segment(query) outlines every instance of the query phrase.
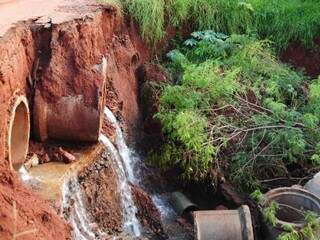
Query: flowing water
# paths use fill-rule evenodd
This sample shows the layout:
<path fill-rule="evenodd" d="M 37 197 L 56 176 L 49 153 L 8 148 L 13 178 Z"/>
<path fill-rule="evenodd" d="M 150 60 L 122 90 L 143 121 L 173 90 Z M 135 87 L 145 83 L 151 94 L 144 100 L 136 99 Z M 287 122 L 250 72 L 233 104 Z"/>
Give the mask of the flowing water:
<path fill-rule="evenodd" d="M 89 219 L 89 215 L 86 211 L 86 208 L 84 202 L 83 204 L 83 199 L 81 187 L 79 183 L 76 175 L 73 175 L 64 183 L 62 191 L 62 195 L 63 199 L 61 212 L 64 214 L 68 214 L 67 218 L 73 228 L 73 236 L 75 240 L 89 240 L 102 239 L 105 234 L 98 230 L 94 231 L 91 228 L 93 222 Z"/>
<path fill-rule="evenodd" d="M 143 180 L 136 168 L 137 166 L 142 164 L 142 162 L 138 154 L 137 154 L 127 146 L 122 129 L 113 113 L 107 108 L 104 109 L 105 118 L 112 124 L 116 131 L 115 140 L 115 146 L 108 137 L 102 134 L 99 139 L 104 144 L 111 156 L 111 158 L 116 169 L 119 184 L 119 188 L 123 209 L 123 229 L 126 234 L 133 237 L 138 237 L 142 235 L 142 231 L 140 223 L 136 216 L 137 212 L 137 208 L 135 205 L 131 191 L 130 183 L 133 183 L 137 185 L 143 185 Z M 93 224 L 92 220 L 88 217 L 83 199 L 81 188 L 76 175 L 77 173 L 68 179 L 68 181 L 64 183 L 63 190 L 62 212 L 69 221 L 74 229 L 74 239 L 78 240 L 87 240 L 102 239 L 107 235 L 104 233 L 91 227 Z M 152 195 L 151 198 L 161 214 L 162 219 L 164 222 L 170 220 L 175 219 L 176 215 L 169 204 L 166 198 L 159 194 L 157 195 Z"/>
<path fill-rule="evenodd" d="M 18 172 L 19 172 L 20 177 L 23 182 L 26 182 L 31 180 L 32 178 L 32 176 L 30 175 L 25 167 L 26 166 L 22 166 L 19 170 Z"/>
<path fill-rule="evenodd" d="M 129 234 L 137 237 L 141 235 L 140 225 L 138 220 L 136 217 L 137 209 L 134 203 L 132 196 L 131 191 L 124 166 L 124 160 L 120 158 L 117 150 L 111 142 L 106 136 L 102 135 L 101 134 L 100 139 L 105 145 L 111 153 L 113 157 L 113 161 L 115 162 L 119 183 L 119 188 L 123 206 L 124 210 L 123 214 L 124 220 L 124 231 Z"/>
<path fill-rule="evenodd" d="M 126 174 L 128 181 L 132 182 L 133 183 L 137 183 L 138 179 L 133 170 L 138 160 L 134 155 L 132 151 L 128 148 L 127 144 L 126 144 L 122 129 L 121 128 L 116 118 L 109 108 L 105 107 L 104 112 L 106 119 L 112 123 L 112 124 L 116 129 L 116 145 L 119 153 L 123 161 L 123 169 Z"/>
<path fill-rule="evenodd" d="M 133 165 L 130 150 L 126 145 L 122 131 L 115 117 L 110 110 L 106 108 L 105 111 L 105 116 L 113 125 L 116 129 L 116 148 L 108 137 L 102 134 L 99 139 L 105 146 L 110 154 L 117 173 L 119 188 L 123 209 L 123 229 L 126 234 L 135 237 L 139 237 L 141 234 L 141 227 L 139 221 L 136 216 L 137 208 L 134 203 L 129 182 L 135 182 L 135 178 L 132 167 Z M 82 192 L 76 176 L 72 176 L 63 186 L 63 197 L 62 212 L 64 213 L 68 212 L 70 216 L 66 216 L 74 229 L 74 239 L 79 240 L 101 239 L 105 234 L 99 231 L 94 231 L 89 227 L 94 223 L 87 217 L 89 216 L 85 209 L 85 205 L 83 202 Z"/>

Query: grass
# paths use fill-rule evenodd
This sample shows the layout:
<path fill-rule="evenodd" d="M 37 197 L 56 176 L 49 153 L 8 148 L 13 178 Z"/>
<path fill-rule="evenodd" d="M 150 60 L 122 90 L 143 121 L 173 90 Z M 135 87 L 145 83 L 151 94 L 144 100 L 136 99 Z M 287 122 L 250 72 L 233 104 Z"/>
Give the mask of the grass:
<path fill-rule="evenodd" d="M 275 42 L 278 48 L 283 48 L 293 41 L 300 41 L 306 45 L 312 45 L 313 40 L 320 34 L 320 6 L 319 1 L 315 0 L 270 0 L 266 1 L 258 0 L 249 0 L 255 10 L 255 27 L 258 35 L 262 38 L 267 38 Z"/>
<path fill-rule="evenodd" d="M 308 46 L 312 45 L 312 42 L 319 32 L 320 28 L 320 5 L 317 0 L 216 0 L 101 0 L 104 2 L 123 6 L 123 10 L 135 19 L 139 23 L 142 35 L 151 45 L 155 45 L 164 35 L 166 26 L 173 25 L 171 26 L 182 27 L 186 23 L 194 29 L 201 30 L 205 30 L 210 29 L 219 32 L 230 34 L 256 33 L 260 39 L 269 39 L 273 41 L 278 50 L 285 48 L 291 41 L 300 41 Z"/>

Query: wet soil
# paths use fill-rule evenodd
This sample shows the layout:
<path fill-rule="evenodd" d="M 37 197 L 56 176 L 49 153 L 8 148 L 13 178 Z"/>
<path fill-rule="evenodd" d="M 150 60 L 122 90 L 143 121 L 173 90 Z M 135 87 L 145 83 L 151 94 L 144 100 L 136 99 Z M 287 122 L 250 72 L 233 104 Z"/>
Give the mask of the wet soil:
<path fill-rule="evenodd" d="M 19 178 L 16 174 L 7 172 L 0 169 L 0 239 L 6 240 L 13 239 L 13 236 L 21 236 L 20 239 L 29 240 L 39 239 L 54 240 L 58 239 L 65 240 L 71 239 L 70 228 L 56 213 L 39 195 L 23 186 Z"/>
<path fill-rule="evenodd" d="M 283 51 L 280 55 L 280 59 L 285 62 L 287 62 L 291 64 L 296 68 L 303 71 L 308 75 L 313 78 L 319 77 L 317 76 L 320 75 L 320 37 L 317 37 L 314 42 L 314 46 L 310 48 L 306 48 L 303 44 L 299 42 L 295 42 L 289 45 L 289 47 Z"/>
<path fill-rule="evenodd" d="M 118 190 L 117 174 L 112 164 L 109 153 L 105 152 L 100 154 L 95 162 L 83 170 L 78 175 L 78 180 L 82 188 L 85 198 L 84 200 L 87 204 L 87 210 L 102 231 L 112 235 L 121 232 L 122 228 L 122 211 L 120 194 Z"/>

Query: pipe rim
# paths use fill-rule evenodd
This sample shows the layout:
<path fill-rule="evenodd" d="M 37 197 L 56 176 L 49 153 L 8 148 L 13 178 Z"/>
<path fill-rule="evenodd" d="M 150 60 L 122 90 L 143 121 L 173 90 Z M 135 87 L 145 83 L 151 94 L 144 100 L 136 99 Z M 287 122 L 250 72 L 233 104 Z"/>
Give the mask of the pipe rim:
<path fill-rule="evenodd" d="M 19 96 L 14 99 L 13 104 L 10 108 L 9 113 L 9 123 L 7 133 L 7 158 L 9 162 L 10 169 L 18 171 L 23 164 L 27 156 L 29 148 L 30 132 L 30 114 L 28 101 L 25 96 Z M 21 151 L 21 153 L 17 153 L 19 157 L 13 155 L 13 141 L 16 141 L 15 136 L 14 126 L 16 126 L 17 122 L 15 122 L 20 120 L 15 117 L 19 116 L 16 114 L 23 114 L 22 117 L 24 122 L 22 127 L 24 127 L 27 129 L 23 129 L 23 135 L 21 140 L 23 145 L 16 148 L 22 148 L 16 151 Z M 15 157 L 21 158 L 17 163 Z"/>
<path fill-rule="evenodd" d="M 320 211 L 320 200 L 317 196 L 310 192 L 306 190 L 301 188 L 287 187 L 282 187 L 284 188 L 279 188 L 271 190 L 267 193 L 265 195 L 265 200 L 262 201 L 262 207 L 266 207 L 271 201 L 279 196 L 286 194 L 289 194 L 293 196 L 305 197 L 312 201 L 319 209 Z M 283 230 L 283 225 L 289 224 L 296 228 L 303 228 L 305 224 L 301 223 L 297 223 L 284 221 L 277 218 L 276 217 L 277 221 L 275 228 Z"/>

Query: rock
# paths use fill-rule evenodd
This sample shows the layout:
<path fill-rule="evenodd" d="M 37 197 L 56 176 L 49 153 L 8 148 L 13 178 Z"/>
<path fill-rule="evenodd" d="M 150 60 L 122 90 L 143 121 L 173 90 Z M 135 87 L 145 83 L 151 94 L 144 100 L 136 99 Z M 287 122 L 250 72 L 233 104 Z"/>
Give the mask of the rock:
<path fill-rule="evenodd" d="M 60 154 L 64 157 L 64 162 L 67 163 L 71 163 L 76 161 L 76 157 L 72 154 L 64 150 L 61 147 L 58 149 Z"/>
<path fill-rule="evenodd" d="M 44 164 L 42 163 L 46 163 L 50 162 L 50 158 L 48 154 L 46 152 L 46 155 L 45 153 L 41 159 L 41 163 Z"/>
<path fill-rule="evenodd" d="M 161 238 L 165 238 L 167 237 L 164 231 L 161 219 L 161 215 L 159 211 L 155 205 L 154 204 L 151 198 L 144 190 L 137 186 L 133 185 L 131 185 L 131 189 L 134 200 L 138 209 L 137 217 L 139 218 L 144 226 L 145 227 L 150 229 L 153 233 L 157 235 Z"/>
<path fill-rule="evenodd" d="M 39 165 L 39 159 L 37 155 L 38 154 L 33 153 L 31 157 L 29 158 L 25 164 L 24 164 L 26 169 L 28 170 L 32 167 L 34 167 L 38 165 Z"/>

